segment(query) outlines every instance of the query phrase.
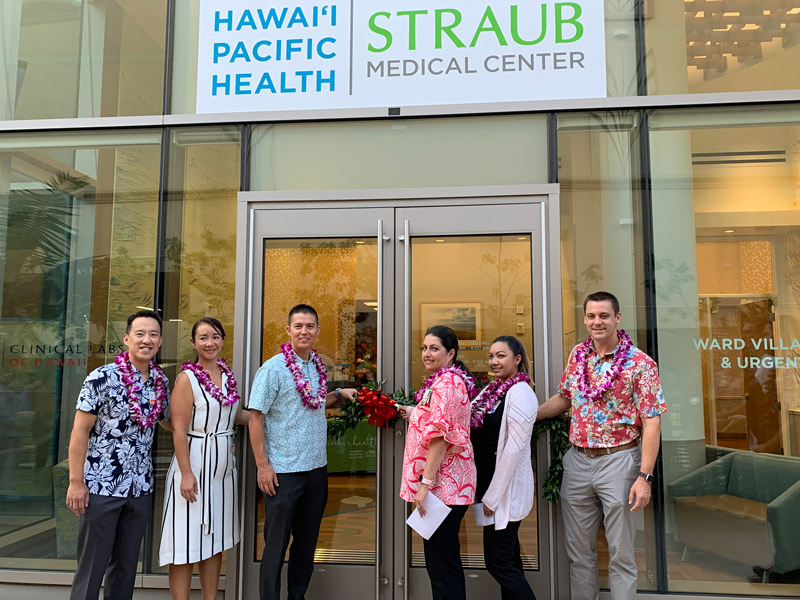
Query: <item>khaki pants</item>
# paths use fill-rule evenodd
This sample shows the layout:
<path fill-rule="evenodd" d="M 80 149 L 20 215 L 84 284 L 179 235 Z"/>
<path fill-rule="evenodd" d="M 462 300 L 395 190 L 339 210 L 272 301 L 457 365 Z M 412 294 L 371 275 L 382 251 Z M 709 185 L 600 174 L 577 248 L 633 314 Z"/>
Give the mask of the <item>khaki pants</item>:
<path fill-rule="evenodd" d="M 609 549 L 609 575 L 612 598 L 616 600 L 633 600 L 636 596 L 638 574 L 634 553 L 634 541 L 636 530 L 636 513 L 631 513 L 627 498 L 640 470 L 641 454 L 640 446 L 607 455 L 592 458 L 570 448 L 563 460 L 564 472 L 561 496 L 567 551 L 570 561 L 570 587 L 572 600 L 597 600 L 599 596 L 598 565 L 596 543 L 599 527 L 602 520 Z"/>

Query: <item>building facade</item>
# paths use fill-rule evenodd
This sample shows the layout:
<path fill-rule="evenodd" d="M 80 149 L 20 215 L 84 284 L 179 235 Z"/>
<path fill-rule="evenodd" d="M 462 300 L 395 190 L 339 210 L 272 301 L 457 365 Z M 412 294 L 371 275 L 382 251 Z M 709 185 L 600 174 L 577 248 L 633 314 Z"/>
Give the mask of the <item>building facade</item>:
<path fill-rule="evenodd" d="M 188 333 L 197 317 L 217 316 L 229 330 L 225 351 L 246 390 L 259 363 L 278 351 L 286 310 L 299 301 L 315 305 L 321 315 L 320 349 L 335 385 L 354 385 L 376 377 L 392 389 L 418 387 L 424 371 L 417 352 L 425 327 L 443 321 L 459 329 L 464 359 L 480 379 L 486 375 L 486 346 L 496 335 L 515 334 L 527 344 L 540 402 L 555 391 L 565 357 L 585 336 L 581 301 L 590 292 L 605 288 L 621 298 L 622 326 L 658 363 L 669 412 L 665 417 L 653 504 L 638 518 L 639 592 L 662 597 L 800 597 L 800 68 L 800 2 L 787 0 L 604 0 L 599 40 L 604 56 L 603 92 L 553 96 L 534 79 L 521 98 L 477 100 L 454 91 L 430 101 L 321 106 L 263 104 L 261 109 L 203 108 L 210 97 L 197 87 L 226 51 L 209 60 L 206 21 L 215 3 L 204 0 L 4 0 L 0 6 L 0 376 L 0 597 L 63 597 L 75 567 L 76 520 L 66 508 L 67 449 L 77 394 L 86 375 L 121 351 L 126 316 L 141 307 L 156 307 L 165 317 L 161 362 L 170 378 L 192 354 Z M 408 507 L 397 497 L 404 429 L 377 430 L 364 426 L 329 447 L 330 496 L 319 544 L 313 597 L 426 598 L 428 591 L 420 540 L 403 526 Z M 567 561 L 562 549 L 559 510 L 541 496 L 548 465 L 547 440 L 536 441 L 537 503 L 521 532 L 525 568 L 539 598 L 567 598 Z M 220 593 L 226 598 L 254 598 L 263 516 L 243 431 L 238 433 L 244 540 L 226 555 Z M 499 71 L 529 69 L 503 49 L 536 37 L 520 19 L 512 36 L 507 1 L 494 23 L 484 10 L 473 39 L 494 42 Z M 168 598 L 166 571 L 156 559 L 161 527 L 156 518 L 143 544 L 136 598 Z M 471 595 L 491 598 L 497 588 L 483 567 L 480 531 L 466 519 L 461 538 Z M 162 430 L 156 445 L 156 515 L 162 507 L 164 477 L 172 454 L 171 437 Z M 541 30 L 556 11 L 576 28 L 587 2 L 541 3 Z M 602 531 L 598 540 L 601 580 L 607 585 L 607 552 Z M 554 57 L 529 68 L 536 74 L 558 65 Z M 440 26 L 441 46 L 458 45 Z M 435 16 L 456 14 L 443 4 Z"/>

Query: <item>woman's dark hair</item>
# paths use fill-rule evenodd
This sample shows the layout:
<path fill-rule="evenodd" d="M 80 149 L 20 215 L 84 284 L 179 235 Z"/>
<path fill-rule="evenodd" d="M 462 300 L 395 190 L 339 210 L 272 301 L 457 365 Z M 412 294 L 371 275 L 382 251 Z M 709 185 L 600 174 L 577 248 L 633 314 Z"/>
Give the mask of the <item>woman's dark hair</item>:
<path fill-rule="evenodd" d="M 491 343 L 505 343 L 508 347 L 514 357 L 521 356 L 521 360 L 518 366 L 518 371 L 530 376 L 527 355 L 524 345 L 516 337 L 508 335 L 496 337 Z"/>
<path fill-rule="evenodd" d="M 224 340 L 226 336 L 224 329 L 220 321 L 215 318 L 211 317 L 202 317 L 196 321 L 192 328 L 191 333 L 191 340 L 195 340 L 196 331 L 201 324 L 208 324 L 218 332 Z"/>
<path fill-rule="evenodd" d="M 431 335 L 439 339 L 447 352 L 454 350 L 453 364 L 457 367 L 463 370 L 471 377 L 472 375 L 468 368 L 462 361 L 458 360 L 458 349 L 459 351 L 458 339 L 454 331 L 450 327 L 441 325 L 431 326 L 426 332 L 425 336 Z"/>

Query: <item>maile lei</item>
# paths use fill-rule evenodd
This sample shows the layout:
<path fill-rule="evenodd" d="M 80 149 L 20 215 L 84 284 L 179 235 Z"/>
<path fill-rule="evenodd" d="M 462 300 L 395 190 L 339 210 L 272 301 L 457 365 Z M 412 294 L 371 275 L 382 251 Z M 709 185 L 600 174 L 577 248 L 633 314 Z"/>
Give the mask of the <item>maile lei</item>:
<path fill-rule="evenodd" d="M 474 380 L 462 369 L 454 365 L 449 365 L 440 369 L 435 373 L 428 377 L 421 388 L 414 394 L 414 400 L 416 404 L 422 403 L 428 399 L 429 391 L 432 387 L 435 381 L 441 376 L 448 372 L 456 374 L 460 376 L 464 382 L 466 387 L 468 397 L 471 401 L 476 395 L 477 391 L 474 384 Z"/>
<path fill-rule="evenodd" d="M 511 387 L 520 382 L 530 382 L 530 378 L 525 373 L 520 372 L 504 381 L 496 379 L 487 385 L 478 396 L 473 403 L 471 411 L 471 428 L 475 429 L 479 429 L 483 427 L 484 419 L 486 414 L 492 414 Z"/>
<path fill-rule="evenodd" d="M 628 358 L 628 354 L 631 347 L 631 340 L 624 330 L 617 330 L 620 342 L 610 368 L 601 379 L 592 386 L 589 381 L 589 354 L 592 347 L 592 340 L 591 336 L 576 348 L 577 372 L 577 387 L 579 391 L 587 400 L 594 401 L 600 399 L 606 391 L 608 391 L 619 377 Z"/>
<path fill-rule="evenodd" d="M 127 392 L 130 418 L 144 429 L 154 427 L 166 401 L 166 387 L 163 373 L 153 360 L 149 363 L 150 377 L 154 378 L 156 397 L 147 416 L 143 415 L 141 401 L 138 395 L 143 389 L 135 382 L 133 370 L 128 352 L 118 353 L 114 361 L 118 368 L 124 385 Z"/>
<path fill-rule="evenodd" d="M 309 410 L 315 410 L 324 406 L 327 393 L 327 382 L 326 367 L 316 351 L 311 350 L 311 358 L 315 364 L 319 379 L 319 389 L 317 395 L 314 396 L 311 384 L 304 376 L 300 367 L 297 363 L 294 352 L 290 343 L 281 344 L 281 352 L 285 359 L 286 365 L 293 377 L 294 381 L 303 403 Z"/>
<path fill-rule="evenodd" d="M 240 398 L 237 388 L 237 383 L 232 371 L 223 358 L 216 361 L 217 366 L 218 366 L 227 379 L 227 394 L 224 394 L 220 388 L 212 381 L 209 373 L 199 363 L 185 362 L 182 365 L 182 371 L 191 371 L 196 377 L 198 381 L 211 396 L 223 405 L 228 406 L 235 404 Z"/>

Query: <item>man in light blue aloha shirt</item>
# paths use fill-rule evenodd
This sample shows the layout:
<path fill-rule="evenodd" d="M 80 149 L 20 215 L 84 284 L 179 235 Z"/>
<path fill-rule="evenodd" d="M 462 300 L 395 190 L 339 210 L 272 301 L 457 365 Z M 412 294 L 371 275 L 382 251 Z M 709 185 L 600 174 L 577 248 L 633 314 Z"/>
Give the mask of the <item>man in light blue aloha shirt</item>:
<path fill-rule="evenodd" d="M 127 347 L 133 383 L 138 398 L 131 400 L 118 365 L 110 362 L 88 374 L 80 393 L 69 448 L 70 483 L 67 494 L 67 506 L 80 517 L 78 545 L 78 563 L 70 596 L 71 600 L 96 600 L 105 574 L 104 597 L 109 600 L 127 599 L 132 597 L 141 542 L 152 515 L 153 470 L 152 449 L 156 421 L 168 416 L 168 382 L 163 373 L 151 373 L 151 363 L 161 345 L 161 317 L 155 311 L 143 310 L 129 317 L 123 341 Z M 160 414 L 150 418 L 158 387 L 164 390 L 164 402 Z M 131 417 L 130 407 L 133 400 L 139 404 L 145 427 Z"/>
<path fill-rule="evenodd" d="M 288 600 L 302 600 L 311 580 L 316 544 L 328 492 L 327 469 L 327 423 L 324 409 L 333 405 L 340 399 L 353 400 L 356 389 L 346 388 L 327 393 L 326 379 L 321 378 L 311 350 L 320 331 L 316 311 L 310 305 L 300 304 L 290 310 L 286 329 L 291 347 L 267 360 L 256 373 L 248 400 L 250 439 L 257 467 L 257 480 L 265 500 L 265 547 L 260 566 L 260 596 L 262 600 L 279 600 L 282 567 L 291 535 L 293 540 L 287 573 Z M 287 364 L 287 357 L 297 366 L 302 377 L 299 386 Z M 319 401 L 319 407 L 305 406 L 300 391 L 303 387 L 308 400 Z"/>

